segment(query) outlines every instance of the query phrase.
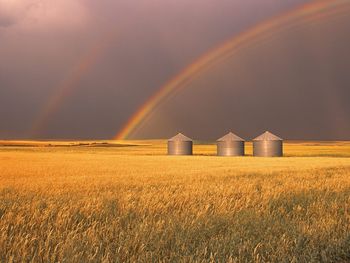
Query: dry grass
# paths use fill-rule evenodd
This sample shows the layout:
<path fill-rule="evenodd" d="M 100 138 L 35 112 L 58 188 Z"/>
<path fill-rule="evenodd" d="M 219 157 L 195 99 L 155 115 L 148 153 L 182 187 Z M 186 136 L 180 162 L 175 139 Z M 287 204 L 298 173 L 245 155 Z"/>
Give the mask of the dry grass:
<path fill-rule="evenodd" d="M 287 158 L 222 158 L 209 155 L 216 151 L 213 145 L 197 146 L 195 157 L 164 157 L 165 143 L 160 141 L 146 142 L 130 142 L 126 144 L 144 144 L 144 146 L 120 147 L 86 147 L 61 143 L 61 147 L 20 147 L 21 142 L 12 143 L 10 147 L 0 147 L 0 262 L 153 262 L 157 261 L 170 262 L 318 262 L 350 261 L 350 144 L 346 142 L 330 143 L 290 143 L 285 146 Z M 248 154 L 252 150 L 248 144 Z"/>

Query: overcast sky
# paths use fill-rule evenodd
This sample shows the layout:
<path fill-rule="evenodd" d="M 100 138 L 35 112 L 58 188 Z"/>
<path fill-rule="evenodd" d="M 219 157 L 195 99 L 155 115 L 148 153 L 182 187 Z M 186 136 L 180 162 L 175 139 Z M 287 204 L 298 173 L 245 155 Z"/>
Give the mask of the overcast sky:
<path fill-rule="evenodd" d="M 105 139 L 112 138 L 138 108 L 168 80 L 197 58 L 215 46 L 260 22 L 309 2 L 304 0 L 89 0 L 0 0 L 0 138 Z M 350 55 L 348 51 L 350 44 L 350 13 L 291 31 L 283 32 L 267 43 L 253 47 L 221 64 L 198 78 L 185 89 L 163 105 L 134 136 L 138 138 L 167 138 L 180 130 L 197 139 L 214 139 L 231 130 L 248 139 L 268 129 L 287 139 L 350 139 Z"/>

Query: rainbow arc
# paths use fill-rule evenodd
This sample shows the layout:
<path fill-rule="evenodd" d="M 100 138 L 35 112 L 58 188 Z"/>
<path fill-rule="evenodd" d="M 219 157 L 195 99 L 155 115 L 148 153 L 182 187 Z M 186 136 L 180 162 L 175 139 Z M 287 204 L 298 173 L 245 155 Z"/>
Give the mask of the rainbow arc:
<path fill-rule="evenodd" d="M 205 73 L 209 69 L 233 56 L 239 52 L 250 47 L 269 40 L 278 34 L 287 30 L 291 30 L 302 25 L 315 23 L 343 13 L 350 12 L 350 1 L 346 0 L 318 0 L 300 7 L 296 9 L 261 23 L 250 29 L 230 39 L 224 43 L 206 53 L 184 69 L 177 75 L 164 85 L 150 98 L 143 104 L 116 135 L 113 139 L 122 140 L 134 135 L 158 108 L 163 103 L 179 92 L 200 75 Z"/>

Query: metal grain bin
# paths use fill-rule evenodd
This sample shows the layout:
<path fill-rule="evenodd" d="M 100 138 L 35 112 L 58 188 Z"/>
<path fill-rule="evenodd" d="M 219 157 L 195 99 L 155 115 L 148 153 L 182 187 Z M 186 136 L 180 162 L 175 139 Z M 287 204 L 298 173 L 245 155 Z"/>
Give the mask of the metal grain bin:
<path fill-rule="evenodd" d="M 218 140 L 217 141 L 217 155 L 220 156 L 244 156 L 244 150 L 245 142 L 243 139 L 236 135 L 231 132 L 226 135 Z"/>
<path fill-rule="evenodd" d="M 282 139 L 271 133 L 267 131 L 266 132 L 259 136 L 253 140 L 253 154 L 254 156 L 263 157 L 279 157 L 283 156 L 283 139 Z"/>
<path fill-rule="evenodd" d="M 179 134 L 172 138 L 168 140 L 168 155 L 192 155 L 193 153 L 193 140 L 180 133 Z"/>

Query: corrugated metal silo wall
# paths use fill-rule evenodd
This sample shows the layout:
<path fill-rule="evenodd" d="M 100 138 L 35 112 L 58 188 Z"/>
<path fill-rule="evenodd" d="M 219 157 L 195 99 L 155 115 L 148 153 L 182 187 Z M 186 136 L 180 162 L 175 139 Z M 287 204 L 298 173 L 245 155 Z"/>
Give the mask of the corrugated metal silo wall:
<path fill-rule="evenodd" d="M 217 143 L 217 155 L 220 156 L 244 156 L 245 152 L 244 151 L 244 147 L 245 143 L 244 142 L 236 141 L 220 141 L 218 142 Z"/>
<path fill-rule="evenodd" d="M 283 142 L 281 141 L 253 141 L 253 154 L 254 156 L 263 157 L 279 157 L 283 156 Z"/>
<path fill-rule="evenodd" d="M 192 155 L 193 153 L 193 142 L 189 141 L 168 141 L 168 155 Z"/>

